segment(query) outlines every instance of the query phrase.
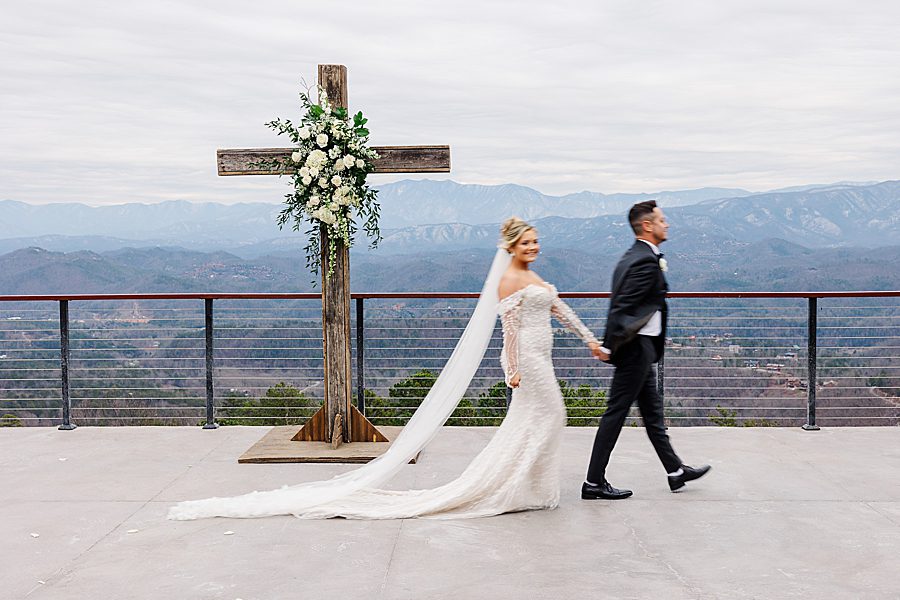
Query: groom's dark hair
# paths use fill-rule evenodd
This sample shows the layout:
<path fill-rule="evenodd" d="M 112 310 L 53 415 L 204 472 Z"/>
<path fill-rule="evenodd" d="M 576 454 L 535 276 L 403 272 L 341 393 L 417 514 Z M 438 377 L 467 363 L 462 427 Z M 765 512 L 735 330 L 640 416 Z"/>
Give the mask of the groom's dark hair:
<path fill-rule="evenodd" d="M 651 218 L 653 211 L 657 206 L 655 199 L 634 204 L 628 213 L 629 222 L 635 234 L 639 234 L 643 231 L 641 226 L 642 222 Z"/>

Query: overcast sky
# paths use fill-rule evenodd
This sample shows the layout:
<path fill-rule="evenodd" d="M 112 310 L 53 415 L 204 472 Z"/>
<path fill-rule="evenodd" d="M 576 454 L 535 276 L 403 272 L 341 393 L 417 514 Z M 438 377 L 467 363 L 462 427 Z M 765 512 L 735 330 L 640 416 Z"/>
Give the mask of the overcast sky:
<path fill-rule="evenodd" d="M 317 63 L 342 63 L 349 67 L 350 106 L 368 114 L 374 144 L 451 144 L 453 169 L 448 177 L 464 183 L 516 183 L 554 194 L 582 191 L 643 192 L 725 185 L 760 190 L 797 184 L 900 179 L 900 1 L 691 0 L 610 0 L 489 2 L 485 0 L 301 2 L 297 0 L 178 2 L 0 0 L 0 198 L 38 203 L 68 201 L 103 204 L 184 199 L 194 201 L 280 201 L 286 184 L 270 177 L 216 177 L 215 148 L 270 147 L 285 144 L 262 124 L 276 116 L 296 118 L 301 77 L 314 82 Z M 374 175 L 375 184 L 405 178 Z"/>

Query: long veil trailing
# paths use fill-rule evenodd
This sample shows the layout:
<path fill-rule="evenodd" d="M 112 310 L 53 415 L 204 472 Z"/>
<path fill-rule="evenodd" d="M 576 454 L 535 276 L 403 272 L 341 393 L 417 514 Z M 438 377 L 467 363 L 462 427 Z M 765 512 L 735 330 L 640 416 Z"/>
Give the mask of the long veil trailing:
<path fill-rule="evenodd" d="M 390 479 L 433 439 L 457 406 L 481 363 L 493 333 L 497 318 L 498 290 L 499 281 L 512 259 L 505 250 L 499 249 L 495 256 L 472 316 L 450 357 L 430 391 L 386 453 L 362 467 L 329 480 L 305 483 L 264 492 L 254 492 L 240 496 L 181 502 L 170 509 L 168 519 L 187 520 L 218 516 L 237 518 L 247 518 L 289 514 L 301 515 L 304 510 L 343 498 L 363 488 L 377 488 Z"/>

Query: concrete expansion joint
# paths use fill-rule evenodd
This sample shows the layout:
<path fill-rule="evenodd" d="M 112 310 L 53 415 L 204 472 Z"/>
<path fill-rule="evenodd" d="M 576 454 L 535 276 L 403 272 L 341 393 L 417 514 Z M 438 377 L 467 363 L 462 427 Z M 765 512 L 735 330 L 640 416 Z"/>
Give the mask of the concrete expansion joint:
<path fill-rule="evenodd" d="M 635 543 L 643 555 L 665 567 L 679 582 L 692 597 L 698 600 L 712 599 L 714 597 L 706 594 L 695 586 L 670 563 L 663 558 L 661 554 L 650 550 L 643 541 L 636 530 L 631 524 L 627 518 L 622 522 L 629 530 L 632 537 Z"/>

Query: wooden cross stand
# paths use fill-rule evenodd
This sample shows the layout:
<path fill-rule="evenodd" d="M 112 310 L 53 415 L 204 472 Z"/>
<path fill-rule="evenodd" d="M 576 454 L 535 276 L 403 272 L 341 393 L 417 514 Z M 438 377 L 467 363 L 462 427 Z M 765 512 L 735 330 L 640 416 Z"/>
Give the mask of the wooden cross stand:
<path fill-rule="evenodd" d="M 325 403 L 292 439 L 298 441 L 330 441 L 336 448 L 341 442 L 388 441 L 351 403 L 351 375 L 349 249 L 342 243 L 338 249 L 332 277 L 325 277 L 329 270 L 327 243 L 323 229 L 321 248 L 324 370 Z M 373 148 L 380 156 L 375 162 L 375 173 L 421 173 L 450 171 L 450 146 L 383 146 Z M 243 175 L 278 175 L 279 171 L 257 167 L 261 162 L 279 158 L 286 162 L 295 148 L 266 148 L 262 149 L 221 149 L 217 151 L 218 174 L 222 176 Z M 318 82 L 333 106 L 348 108 L 347 68 L 342 65 L 318 65 Z"/>

